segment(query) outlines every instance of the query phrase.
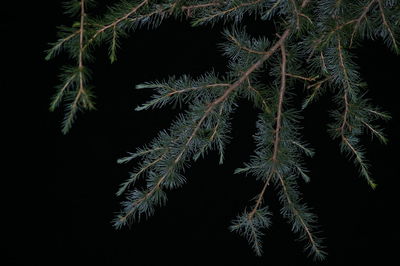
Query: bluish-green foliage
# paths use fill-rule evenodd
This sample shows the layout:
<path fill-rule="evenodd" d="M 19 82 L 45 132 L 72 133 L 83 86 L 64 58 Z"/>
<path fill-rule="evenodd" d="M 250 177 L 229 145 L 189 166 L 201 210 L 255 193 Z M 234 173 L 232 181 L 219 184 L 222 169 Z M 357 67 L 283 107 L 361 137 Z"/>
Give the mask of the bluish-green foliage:
<path fill-rule="evenodd" d="M 230 139 L 230 118 L 235 111 L 240 99 L 246 99 L 260 110 L 254 139 L 257 146 L 249 161 L 234 172 L 254 176 L 261 184 L 261 189 L 252 201 L 251 206 L 234 219 L 229 230 L 237 232 L 248 240 L 258 256 L 262 254 L 262 241 L 265 230 L 270 226 L 270 213 L 264 200 L 265 192 L 273 185 L 281 205 L 281 213 L 291 225 L 292 230 L 305 244 L 305 251 L 316 259 L 323 259 L 326 255 L 319 232 L 316 231 L 317 219 L 302 199 L 298 186 L 299 182 L 311 182 L 304 161 L 304 156 L 311 156 L 315 153 L 301 138 L 302 110 L 324 94 L 331 98 L 336 105 L 335 110 L 330 110 L 332 118 L 329 129 L 332 138 L 339 140 L 340 150 L 358 166 L 360 173 L 373 189 L 377 185 L 371 176 L 360 137 L 368 132 L 384 143 L 387 141 L 378 121 L 391 117 L 372 105 L 366 97 L 366 85 L 359 74 L 353 50 L 363 45 L 363 41 L 369 39 L 382 41 L 396 54 L 400 54 L 400 0 L 217 0 L 126 0 L 114 2 L 105 14 L 96 18 L 92 0 L 75 0 L 65 3 L 66 13 L 75 19 L 70 27 L 64 26 L 59 28 L 58 40 L 50 45 L 46 59 L 50 59 L 62 52 L 69 55 L 71 66 L 63 67 L 60 77 L 60 84 L 51 103 L 51 111 L 64 102 L 66 114 L 63 124 L 63 133 L 68 132 L 79 110 L 94 109 L 93 97 L 89 83 L 90 73 L 85 64 L 91 60 L 91 51 L 98 45 L 107 44 L 111 62 L 117 61 L 117 52 L 120 42 L 139 28 L 156 28 L 168 17 L 190 20 L 193 26 L 204 25 L 211 26 L 217 23 L 229 24 L 223 34 L 226 40 L 220 44 L 222 52 L 229 58 L 228 71 L 223 75 L 210 72 L 196 79 L 189 76 L 173 77 L 163 81 L 149 82 L 137 85 L 136 89 L 153 89 L 154 93 L 151 99 L 136 108 L 137 111 L 174 106 L 185 108 L 168 129 L 161 131 L 151 143 L 120 159 L 120 163 L 135 161 L 136 165 L 130 175 L 117 192 L 118 197 L 125 194 L 122 209 L 113 222 L 115 227 L 119 228 L 141 218 L 151 216 L 157 208 L 166 204 L 168 190 L 180 187 L 191 178 L 184 175 L 184 170 L 194 161 L 213 150 L 218 151 L 221 164 L 224 158 L 224 150 Z M 254 38 L 247 33 L 242 19 L 249 16 L 272 22 L 276 30 L 276 36 L 269 39 L 262 37 Z M 290 105 L 292 98 L 302 96 L 297 90 L 302 83 L 308 94 L 304 99 L 301 111 Z M 267 84 L 264 79 L 266 72 L 271 79 Z"/>

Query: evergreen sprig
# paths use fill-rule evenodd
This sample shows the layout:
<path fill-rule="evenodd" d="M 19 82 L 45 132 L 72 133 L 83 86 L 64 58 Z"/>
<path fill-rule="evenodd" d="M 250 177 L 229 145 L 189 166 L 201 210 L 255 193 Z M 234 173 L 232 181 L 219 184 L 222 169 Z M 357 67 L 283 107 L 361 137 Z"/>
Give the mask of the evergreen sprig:
<path fill-rule="evenodd" d="M 92 0 L 70 0 L 65 6 L 67 15 L 79 19 L 71 27 L 63 26 L 59 28 L 58 39 L 47 52 L 46 60 L 66 52 L 73 64 L 61 70 L 60 83 L 52 100 L 50 109 L 54 110 L 64 101 L 66 112 L 62 132 L 68 133 L 78 111 L 94 109 L 93 96 L 89 85 L 90 73 L 86 66 L 91 59 L 91 51 L 97 46 L 105 43 L 109 48 L 110 62 L 117 60 L 117 50 L 122 39 L 141 27 L 156 28 L 168 17 L 190 20 L 193 26 L 221 23 L 232 25 L 222 33 L 227 41 L 219 45 L 229 61 L 226 75 L 209 72 L 196 79 L 187 75 L 137 85 L 136 89 L 151 89 L 155 92 L 150 100 L 137 107 L 137 111 L 176 105 L 186 108 L 175 120 L 169 129 L 161 131 L 151 143 L 120 159 L 118 163 L 138 162 L 126 181 L 121 184 L 117 196 L 126 195 L 121 211 L 112 223 L 117 229 L 141 218 L 151 216 L 157 208 L 166 204 L 168 191 L 182 186 L 189 177 L 184 176 L 184 172 L 191 162 L 196 160 L 213 150 L 217 150 L 223 163 L 225 147 L 230 139 L 230 119 L 241 99 L 249 100 L 260 111 L 254 138 L 256 145 L 254 153 L 243 167 L 235 170 L 235 174 L 253 175 L 262 185 L 251 206 L 234 219 L 229 230 L 237 232 L 248 240 L 257 255 L 262 255 L 262 242 L 265 230 L 270 226 L 270 213 L 263 197 L 272 183 L 281 204 L 281 213 L 292 226 L 292 230 L 305 244 L 305 251 L 316 260 L 323 259 L 326 255 L 320 234 L 317 230 L 317 218 L 303 201 L 297 183 L 310 181 L 304 161 L 304 156 L 313 156 L 314 152 L 301 138 L 302 110 L 327 93 L 337 106 L 331 113 L 332 119 L 328 130 L 334 139 L 338 139 L 341 152 L 353 160 L 370 186 L 375 189 L 376 184 L 371 175 L 361 137 L 367 132 L 384 143 L 388 142 L 378 121 L 391 118 L 388 114 L 375 107 L 366 96 L 366 85 L 359 74 L 353 50 L 362 45 L 364 40 L 380 39 L 396 54 L 400 54 L 400 0 L 360 0 L 354 1 L 312 0 L 123 0 L 112 5 L 103 17 L 88 16 L 86 9 L 95 10 Z M 249 16 L 273 22 L 276 30 L 276 36 L 255 38 L 246 32 L 243 18 Z M 296 89 L 303 83 L 308 95 L 304 97 L 301 108 L 296 107 L 291 99 L 303 96 Z M 267 84 L 263 78 L 267 72 L 271 80 Z"/>

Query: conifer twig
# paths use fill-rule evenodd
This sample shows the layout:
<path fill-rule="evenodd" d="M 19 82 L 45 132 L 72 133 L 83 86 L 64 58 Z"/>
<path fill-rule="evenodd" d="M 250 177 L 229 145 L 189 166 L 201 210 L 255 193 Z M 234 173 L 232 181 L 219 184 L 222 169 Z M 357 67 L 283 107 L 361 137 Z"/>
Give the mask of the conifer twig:
<path fill-rule="evenodd" d="M 313 81 L 317 79 L 318 77 L 319 76 L 311 77 L 306 77 L 294 74 L 288 73 L 286 73 L 286 76 L 294 78 L 299 79 L 306 81 Z"/>
<path fill-rule="evenodd" d="M 83 49 L 84 35 L 84 31 L 85 11 L 85 0 L 81 0 L 81 14 L 80 29 L 80 33 L 79 52 L 79 89 L 78 94 L 74 103 L 75 106 L 77 102 L 77 101 L 84 90 L 83 83 Z"/>
<path fill-rule="evenodd" d="M 315 239 L 312 232 L 299 211 L 297 209 L 288 192 L 286 183 L 285 182 L 283 177 L 278 173 L 277 174 L 288 203 L 292 210 L 294 216 L 298 218 L 302 227 L 306 233 L 307 237 L 311 243 L 312 249 L 316 254 L 316 257 L 322 257 L 324 256 L 324 252 L 319 248 Z"/>
<path fill-rule="evenodd" d="M 256 204 L 253 209 L 249 214 L 249 219 L 252 218 L 260 205 L 265 192 L 270 180 L 275 173 L 276 175 L 276 170 L 274 165 L 277 161 L 277 157 L 279 148 L 278 148 L 280 141 L 281 120 L 282 114 L 283 100 L 285 92 L 286 86 L 286 53 L 284 44 L 284 40 L 280 43 L 281 55 L 282 53 L 281 74 L 281 87 L 280 85 L 278 104 L 276 118 L 276 126 L 274 131 L 275 133 L 273 145 L 273 153 L 271 159 L 273 163 L 273 167 L 265 183 L 261 192 L 258 197 Z"/>
<path fill-rule="evenodd" d="M 279 95 L 278 105 L 276 119 L 275 137 L 274 139 L 273 154 L 271 160 L 275 163 L 277 162 L 277 158 L 280 140 L 280 133 L 282 125 L 281 124 L 282 118 L 283 100 L 286 88 L 286 56 L 287 58 L 285 47 L 283 42 L 281 45 L 282 62 L 281 65 L 281 85 Z M 284 179 L 278 171 L 274 170 L 281 184 L 287 199 L 289 206 L 291 206 L 294 215 L 298 217 L 302 226 L 305 231 L 310 242 L 312 246 L 312 250 L 315 251 L 317 257 L 323 256 L 323 252 L 319 248 L 315 241 L 310 229 L 304 220 L 302 216 L 295 206 L 289 195 Z"/>
<path fill-rule="evenodd" d="M 147 4 L 150 0 L 144 0 L 136 6 L 134 6 L 131 10 L 121 17 L 116 19 L 112 22 L 108 24 L 103 26 L 95 32 L 95 33 L 88 42 L 85 48 L 94 40 L 95 40 L 98 35 L 102 33 L 111 28 L 113 28 L 123 21 L 129 19 L 129 17 L 135 13 L 142 7 Z"/>
<path fill-rule="evenodd" d="M 250 53 L 262 55 L 268 54 L 268 52 L 266 51 L 259 51 L 251 49 L 247 47 L 246 46 L 241 44 L 232 34 L 228 34 L 228 36 L 233 43 L 237 45 L 240 49 L 244 50 Z"/>
<path fill-rule="evenodd" d="M 351 47 L 353 42 L 353 40 L 357 30 L 359 27 L 361 23 L 361 22 L 366 16 L 373 4 L 377 2 L 379 0 L 372 0 L 365 6 L 363 11 L 359 17 L 357 19 L 353 20 L 356 24 L 355 23 L 353 31 L 351 35 L 349 47 Z"/>
<path fill-rule="evenodd" d="M 382 21 L 387 30 L 392 41 L 393 45 L 395 49 L 395 51 L 399 51 L 398 44 L 397 46 L 397 41 L 394 35 L 393 31 L 388 23 L 385 13 L 384 8 L 382 2 L 382 0 L 377 0 L 378 2 L 380 12 L 382 19 Z"/>
<path fill-rule="evenodd" d="M 252 6 L 250 5 L 255 5 L 261 2 L 263 0 L 255 0 L 255 1 L 243 3 L 237 5 L 233 7 L 216 13 L 209 16 L 206 16 L 195 21 L 197 22 L 194 23 L 198 24 L 204 21 L 220 16 L 225 15 L 239 9 L 243 7 Z"/>
<path fill-rule="evenodd" d="M 85 86 L 84 75 L 85 70 L 83 52 L 84 54 L 84 39 L 85 31 L 84 29 L 86 13 L 85 12 L 85 0 L 80 0 L 80 22 L 79 39 L 78 62 L 78 75 L 77 73 L 78 81 L 78 87 L 74 95 L 73 95 L 71 104 L 68 107 L 69 110 L 66 113 L 63 123 L 63 127 L 62 131 L 65 135 L 71 127 L 75 117 L 81 105 L 86 109 L 94 109 L 94 106 L 90 99 L 90 96 L 86 90 Z M 69 85 L 65 84 L 65 86 L 61 89 L 62 93 L 68 89 Z M 73 78 L 68 81 L 73 82 Z M 75 77 L 75 74 L 70 77 Z"/>

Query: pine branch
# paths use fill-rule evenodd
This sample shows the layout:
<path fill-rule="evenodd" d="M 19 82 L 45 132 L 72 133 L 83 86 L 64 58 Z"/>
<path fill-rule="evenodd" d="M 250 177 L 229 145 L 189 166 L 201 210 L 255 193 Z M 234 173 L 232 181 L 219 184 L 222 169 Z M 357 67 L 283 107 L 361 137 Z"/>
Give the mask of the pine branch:
<path fill-rule="evenodd" d="M 132 173 L 130 178 L 123 183 L 121 184 L 120 188 L 116 194 L 118 196 L 122 195 L 129 187 L 129 186 L 134 185 L 134 184 L 143 173 L 152 167 L 163 159 L 164 159 L 169 149 L 165 149 L 165 150 L 159 157 L 147 164 L 141 167 L 140 170 L 135 173 Z M 154 150 L 150 151 L 147 152 L 153 152 Z"/>
<path fill-rule="evenodd" d="M 50 111 L 54 111 L 59 105 L 61 103 L 62 99 L 64 96 L 69 87 L 73 85 L 72 84 L 76 78 L 77 76 L 77 74 L 75 73 L 68 77 L 64 83 L 64 84 L 53 97 L 50 106 Z"/>
<path fill-rule="evenodd" d="M 224 83 L 217 83 L 213 84 L 209 84 L 201 86 L 192 87 L 181 89 L 175 89 L 172 87 L 167 85 L 153 84 L 141 84 L 135 87 L 138 89 L 149 88 L 154 88 L 156 87 L 171 90 L 171 92 L 167 93 L 166 94 L 157 96 L 152 100 L 140 106 L 139 106 L 134 110 L 139 111 L 140 111 L 148 109 L 152 107 L 160 107 L 168 103 L 174 99 L 173 97 L 177 97 L 181 94 L 183 94 L 189 92 L 207 88 L 222 87 L 228 87 L 232 84 Z"/>
<path fill-rule="evenodd" d="M 74 121 L 76 115 L 81 105 L 86 109 L 94 109 L 94 106 L 91 100 L 91 95 L 86 91 L 84 77 L 83 51 L 84 43 L 84 38 L 85 30 L 84 32 L 85 18 L 86 15 L 85 10 L 85 0 L 81 0 L 80 5 L 80 20 L 79 41 L 78 64 L 78 79 L 79 81 L 77 91 L 74 96 L 72 102 L 68 107 L 64 118 L 62 131 L 65 135 L 69 131 Z"/>
<path fill-rule="evenodd" d="M 84 45 L 86 32 L 85 28 L 86 22 L 86 14 L 85 10 L 86 0 L 83 0 L 74 4 L 70 4 L 71 8 L 70 13 L 75 14 L 79 9 L 79 15 L 80 19 L 79 26 L 79 30 L 73 29 L 63 28 L 63 37 L 50 49 L 46 52 L 48 53 L 46 59 L 50 59 L 60 52 L 62 49 L 67 48 L 71 56 L 76 58 L 77 62 L 77 67 L 72 67 L 64 68 L 60 77 L 62 84 L 58 86 L 58 90 L 52 98 L 49 110 L 54 111 L 64 99 L 66 112 L 62 124 L 62 131 L 65 135 L 69 131 L 79 110 L 84 109 L 90 110 L 95 108 L 92 101 L 92 94 L 86 85 L 86 81 L 88 74 L 84 64 L 84 53 L 83 49 Z"/>
<path fill-rule="evenodd" d="M 371 177 L 369 173 L 367 164 L 362 153 L 355 145 L 358 142 L 356 136 L 357 128 L 350 123 L 351 116 L 357 117 L 357 114 L 350 111 L 352 107 L 350 103 L 351 99 L 349 94 L 353 90 L 351 85 L 347 67 L 346 66 L 340 39 L 338 39 L 338 48 L 339 66 L 343 73 L 344 78 L 343 82 L 345 87 L 343 91 L 343 99 L 344 109 L 342 117 L 342 121 L 339 129 L 342 142 L 342 150 L 350 152 L 350 155 L 355 157 L 355 163 L 359 165 L 361 175 L 365 177 L 369 185 L 374 189 L 376 185 Z M 356 97 L 354 91 L 352 98 Z"/>
<path fill-rule="evenodd" d="M 282 114 L 284 98 L 285 93 L 286 89 L 286 69 L 287 59 L 286 50 L 284 45 L 282 42 L 281 47 L 281 53 L 282 57 L 281 68 L 281 85 L 279 93 L 279 99 L 277 111 L 276 121 L 276 125 L 272 161 L 276 163 L 277 159 L 280 141 L 280 133 L 282 125 Z M 322 259 L 325 253 L 321 250 L 319 246 L 316 242 L 310 228 L 305 222 L 300 212 L 296 209 L 290 196 L 289 196 L 287 188 L 283 177 L 277 171 L 275 172 L 281 184 L 285 194 L 288 203 L 291 208 L 294 215 L 299 219 L 302 226 L 307 235 L 308 239 L 311 244 L 311 250 L 314 254 L 315 258 Z"/>
<path fill-rule="evenodd" d="M 375 189 L 377 185 L 374 181 L 370 176 L 368 169 L 367 163 L 365 161 L 363 154 L 356 148 L 354 144 L 352 144 L 348 137 L 345 137 L 344 135 L 343 139 L 342 139 L 345 144 L 350 150 L 352 154 L 353 154 L 355 158 L 355 162 L 359 165 L 361 174 L 365 177 L 369 185 L 370 185 L 372 189 Z"/>
<path fill-rule="evenodd" d="M 301 95 L 290 87 L 302 84 L 309 91 L 302 104 L 302 110 L 329 89 L 334 93 L 333 100 L 339 107 L 330 112 L 333 118 L 329 126 L 333 138 L 340 138 L 340 151 L 353 160 L 360 173 L 372 188 L 376 187 L 366 161 L 364 149 L 360 144 L 361 135 L 366 133 L 386 144 L 387 140 L 378 122 L 391 118 L 388 114 L 371 105 L 365 97 L 365 87 L 350 49 L 363 45 L 359 40 L 382 38 L 384 43 L 395 52 L 399 52 L 398 40 L 400 15 L 398 2 L 393 1 L 371 0 L 356 1 L 238 0 L 233 1 L 205 0 L 162 0 L 158 1 L 142 0 L 122 1 L 112 6 L 104 16 L 96 19 L 87 16 L 87 10 L 93 0 L 73 0 L 65 4 L 66 14 L 80 21 L 71 21 L 72 27 L 60 27 L 57 39 L 47 51 L 47 61 L 64 51 L 73 62 L 71 67 L 64 67 L 61 72 L 60 82 L 50 104 L 50 110 L 54 110 L 63 102 L 66 112 L 63 122 L 63 133 L 69 131 L 79 111 L 94 109 L 91 91 L 87 81 L 90 77 L 87 66 L 93 49 L 104 42 L 108 44 L 111 64 L 117 59 L 117 50 L 122 39 L 143 26 L 150 28 L 158 27 L 166 18 L 191 20 L 192 26 L 220 23 L 231 23 L 231 30 L 224 30 L 225 41 L 221 44 L 224 54 L 229 59 L 227 74 L 223 76 L 210 72 L 195 80 L 185 74 L 180 78 L 171 77 L 166 81 L 148 82 L 136 85 L 136 89 L 152 89 L 156 92 L 148 101 L 136 107 L 137 111 L 171 106 L 187 107 L 172 124 L 168 131 L 161 131 L 151 143 L 120 159 L 118 163 L 137 161 L 130 176 L 121 184 L 116 194 L 126 196 L 120 213 L 113 222 L 115 227 L 119 228 L 141 218 L 150 216 L 168 200 L 166 191 L 181 187 L 187 180 L 182 174 L 191 161 L 195 161 L 209 151 L 216 150 L 219 154 L 219 164 L 223 163 L 225 147 L 231 138 L 230 118 L 243 98 L 249 101 L 260 111 L 254 136 L 256 147 L 253 155 L 243 168 L 236 169 L 235 173 L 250 174 L 262 182 L 260 191 L 252 200 L 252 205 L 233 220 L 230 230 L 238 233 L 248 241 L 257 255 L 262 255 L 262 241 L 264 230 L 270 226 L 270 213 L 262 200 L 271 182 L 276 186 L 283 216 L 291 223 L 293 232 L 300 235 L 300 240 L 306 241 L 305 250 L 316 259 L 323 259 L 326 254 L 316 231 L 316 218 L 302 201 L 297 182 L 309 182 L 308 170 L 304 165 L 304 158 L 313 156 L 314 152 L 302 139 L 301 124 L 303 118 L 299 110 L 287 107 L 292 98 Z M 265 37 L 254 38 L 244 31 L 245 17 L 254 16 L 263 20 L 271 20 L 276 32 L 283 32 L 272 43 Z"/>
<path fill-rule="evenodd" d="M 286 182 L 285 182 L 283 177 L 278 173 L 277 173 L 280 183 L 284 192 L 285 197 L 289 207 L 293 215 L 299 222 L 301 227 L 304 231 L 306 235 L 306 237 L 310 243 L 310 254 L 314 256 L 314 259 L 318 260 L 322 260 L 326 257 L 326 252 L 321 249 L 322 248 L 320 244 L 318 244 L 318 240 L 316 239 L 312 230 L 306 221 L 304 216 L 301 211 L 300 212 L 296 206 L 297 205 L 292 199 L 288 191 L 288 188 Z M 296 220 L 292 221 L 294 227 L 296 222 Z"/>

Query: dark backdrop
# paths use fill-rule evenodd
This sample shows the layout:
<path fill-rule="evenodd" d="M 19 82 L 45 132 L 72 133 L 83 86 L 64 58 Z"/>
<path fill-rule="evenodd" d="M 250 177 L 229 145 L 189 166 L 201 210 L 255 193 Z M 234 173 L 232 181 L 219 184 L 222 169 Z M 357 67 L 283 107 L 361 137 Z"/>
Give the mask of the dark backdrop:
<path fill-rule="evenodd" d="M 297 241 L 286 221 L 280 218 L 279 209 L 273 190 L 269 190 L 266 198 L 275 214 L 272 227 L 266 233 L 264 240 L 264 257 L 256 258 L 244 239 L 228 231 L 229 223 L 259 191 L 261 185 L 251 177 L 233 175 L 233 171 L 249 158 L 254 147 L 252 140 L 256 112 L 249 103 L 243 102 L 233 118 L 232 143 L 227 147 L 225 164 L 218 165 L 217 155 L 213 153 L 196 163 L 186 173 L 187 185 L 175 191 L 170 191 L 167 206 L 157 210 L 155 217 L 119 231 L 113 229 L 110 222 L 119 208 L 119 199 L 115 195 L 119 184 L 127 178 L 131 165 L 118 165 L 115 160 L 151 140 L 160 129 L 167 128 L 179 110 L 166 109 L 151 111 L 135 112 L 134 108 L 152 95 L 150 90 L 134 91 L 135 84 L 182 74 L 198 75 L 212 69 L 223 74 L 227 62 L 218 49 L 217 43 L 222 41 L 221 34 L 222 26 L 191 28 L 188 23 L 168 21 L 156 30 L 140 30 L 124 41 L 118 54 L 119 60 L 112 66 L 107 60 L 107 48 L 98 48 L 93 68 L 97 111 L 80 114 L 71 132 L 64 137 L 60 132 L 61 112 L 48 113 L 49 100 L 57 83 L 58 68 L 67 60 L 62 56 L 50 63 L 43 60 L 47 43 L 55 40 L 56 26 L 65 23 L 71 24 L 62 14 L 59 1 L 41 1 L 33 3 L 17 3 L 4 7 L 1 26 L 3 61 L 1 84 L 3 95 L 3 133 L 8 133 L 3 144 L 12 148 L 4 151 L 8 159 L 5 163 L 3 185 L 6 255 L 4 265 L 78 265 L 338 265 L 372 263 L 387 264 L 397 256 L 398 223 L 395 217 L 399 209 L 397 199 L 399 117 L 398 100 L 400 57 L 396 57 L 378 42 L 369 42 L 358 51 L 361 75 L 369 84 L 369 94 L 375 103 L 392 114 L 394 118 L 385 125 L 390 142 L 385 147 L 376 140 L 365 139 L 373 176 L 379 185 L 375 191 L 371 190 L 352 164 L 339 153 L 338 142 L 330 140 L 326 132 L 327 109 L 333 108 L 328 97 L 313 105 L 304 112 L 304 137 L 316 150 L 315 158 L 308 160 L 312 181 L 307 185 L 301 185 L 305 199 L 319 217 L 321 230 L 329 255 L 325 262 L 313 264 L 302 251 L 303 243 Z M 249 31 L 264 31 L 261 23 L 250 23 Z"/>

